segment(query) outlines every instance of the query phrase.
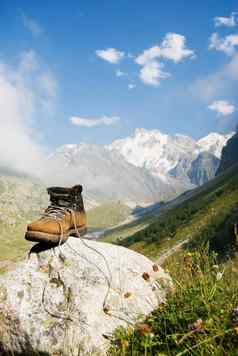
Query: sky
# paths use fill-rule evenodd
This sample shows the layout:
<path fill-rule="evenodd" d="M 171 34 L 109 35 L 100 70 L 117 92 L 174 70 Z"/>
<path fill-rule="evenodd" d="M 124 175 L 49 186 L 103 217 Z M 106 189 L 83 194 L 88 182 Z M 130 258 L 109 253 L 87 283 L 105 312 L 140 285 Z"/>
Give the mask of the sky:
<path fill-rule="evenodd" d="M 165 1 L 103 0 L 32 1 L 26 0 L 0 0 L 0 150 L 5 153 L 1 161 L 7 165 L 10 161 L 17 165 L 33 167 L 38 158 L 64 144 L 85 142 L 105 145 L 115 139 L 128 136 L 137 128 L 156 129 L 169 134 L 185 134 L 197 139 L 211 132 L 228 132 L 235 128 L 238 114 L 238 0 L 213 0 L 201 1 L 169 0 Z"/>

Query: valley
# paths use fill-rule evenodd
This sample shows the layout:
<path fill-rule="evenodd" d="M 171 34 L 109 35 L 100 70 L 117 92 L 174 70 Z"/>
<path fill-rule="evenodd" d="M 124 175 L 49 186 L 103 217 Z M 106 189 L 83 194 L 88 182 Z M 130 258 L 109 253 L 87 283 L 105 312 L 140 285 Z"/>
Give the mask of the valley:
<path fill-rule="evenodd" d="M 116 141 L 107 147 L 92 146 L 83 144 L 79 145 L 67 145 L 57 150 L 51 158 L 54 162 L 59 160 L 60 164 L 55 166 L 64 168 L 56 177 L 63 175 L 73 179 L 71 183 L 75 183 L 80 179 L 85 187 L 84 197 L 86 208 L 88 212 L 89 238 L 99 238 L 109 242 L 123 240 L 141 230 L 156 220 L 158 215 L 187 199 L 197 191 L 194 187 L 201 184 L 214 177 L 217 163 L 220 159 L 222 148 L 226 143 L 230 135 L 211 134 L 197 142 L 187 137 L 179 135 L 173 137 L 163 134 L 157 130 L 150 131 L 138 128 L 132 136 L 122 140 Z M 1 268 L 25 256 L 29 248 L 29 244 L 23 238 L 25 231 L 26 224 L 40 216 L 48 204 L 48 197 L 46 193 L 46 183 L 23 175 L 10 174 L 3 172 L 0 178 L 0 226 L 1 232 L 0 237 L 2 245 L 0 256 Z M 195 163 L 203 152 L 213 157 L 216 161 L 215 167 L 212 162 L 206 159 L 206 167 L 202 168 L 199 164 Z M 140 251 L 139 244 L 143 250 L 142 243 L 135 245 Z M 153 243 L 146 248 L 153 250 Z M 197 171 L 191 174 L 191 166 Z M 183 171 L 178 167 L 186 167 Z M 180 195 L 184 190 L 188 192 Z M 170 245 L 169 240 L 165 246 Z M 68 175 L 64 175 L 67 169 Z"/>
<path fill-rule="evenodd" d="M 203 184 L 191 189 L 172 199 L 151 204 L 135 205 L 122 200 L 94 200 L 91 194 L 88 200 L 86 191 L 85 199 L 88 215 L 88 231 L 87 238 L 122 246 L 146 256 L 169 272 L 174 282 L 175 287 L 168 299 L 168 304 L 153 311 L 143 322 L 145 330 L 141 332 L 141 324 L 135 325 L 134 329 L 120 329 L 115 331 L 111 345 L 111 355 L 128 355 L 138 356 L 144 353 L 151 356 L 162 351 L 165 355 L 188 354 L 192 350 L 194 355 L 213 353 L 221 355 L 228 350 L 230 355 L 236 355 L 236 322 L 232 321 L 232 316 L 237 307 L 238 247 L 237 223 L 238 215 L 238 166 L 234 157 L 232 162 L 225 162 L 230 155 L 228 147 L 235 147 L 230 142 L 237 139 L 233 137 L 222 152 L 220 166 L 225 167 Z M 18 261 L 24 259 L 32 245 L 23 239 L 26 223 L 38 217 L 48 203 L 48 198 L 43 184 L 23 176 L 1 175 L 1 235 L 0 274 L 13 267 Z"/>
<path fill-rule="evenodd" d="M 187 190 L 192 189 L 205 183 L 214 177 L 219 165 L 222 149 L 233 133 L 225 134 L 212 133 L 196 141 L 191 137 L 179 134 L 173 135 L 168 135 L 157 130 L 136 129 L 132 135 L 122 139 L 114 141 L 108 145 L 99 145 L 82 143 L 63 145 L 50 155 L 50 162 L 54 168 L 54 184 L 72 185 L 77 180 L 81 182 L 85 188 L 86 195 L 91 196 L 95 201 L 118 200 L 125 202 L 128 206 L 135 205 L 152 204 L 157 202 L 171 200 Z"/>
<path fill-rule="evenodd" d="M 127 329 L 121 329 L 116 331 L 111 349 L 112 355 L 140 355 L 144 353 L 148 355 L 209 355 L 237 355 L 237 316 L 238 238 L 237 230 L 238 208 L 238 167 L 237 158 L 232 163 L 224 162 L 231 153 L 230 148 L 237 144 L 237 138 L 233 137 L 222 155 L 221 167 L 227 166 L 217 177 L 191 193 L 188 199 L 162 213 L 152 223 L 132 235 L 125 230 L 124 239 L 115 242 L 151 257 L 162 265 L 171 275 L 175 284 L 175 288 L 168 299 L 167 304 L 151 313 L 147 318 L 137 324 L 133 330 Z M 232 153 L 237 157 L 237 152 Z"/>

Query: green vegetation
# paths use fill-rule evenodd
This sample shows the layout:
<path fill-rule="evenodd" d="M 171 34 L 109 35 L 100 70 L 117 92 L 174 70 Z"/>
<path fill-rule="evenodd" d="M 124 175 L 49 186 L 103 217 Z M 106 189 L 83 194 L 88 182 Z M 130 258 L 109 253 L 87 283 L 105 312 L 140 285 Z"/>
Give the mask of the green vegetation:
<path fill-rule="evenodd" d="M 108 228 L 117 225 L 122 222 L 129 217 L 131 213 L 131 209 L 127 206 L 119 201 L 115 202 L 108 202 L 101 205 L 95 208 L 90 210 L 87 212 L 88 224 L 90 228 Z"/>
<path fill-rule="evenodd" d="M 147 216 L 135 220 L 126 224 L 124 224 L 121 226 L 110 229 L 107 233 L 106 231 L 103 236 L 100 240 L 105 242 L 118 243 L 127 237 L 132 235 L 148 226 L 148 225 L 154 221 L 154 217 L 152 216 Z"/>
<path fill-rule="evenodd" d="M 145 254 L 155 259 L 165 250 L 184 240 L 190 240 L 194 247 L 206 243 L 209 239 L 213 249 L 222 250 L 222 245 L 226 250 L 228 245 L 233 243 L 231 231 L 228 229 L 227 233 L 231 238 L 223 238 L 218 234 L 225 222 L 233 216 L 235 219 L 238 206 L 238 166 L 218 177 L 201 188 L 195 191 L 193 195 L 187 200 L 163 212 L 160 216 L 156 218 L 152 224 L 119 242 L 124 246 Z"/>
<path fill-rule="evenodd" d="M 37 182 L 34 182 L 25 177 L 3 176 L 0 176 L 0 241 L 1 245 L 0 254 L 0 272 L 2 272 L 10 265 L 26 255 L 29 248 L 29 243 L 24 240 L 24 236 L 26 224 L 36 218 L 44 208 L 46 205 L 48 200 L 45 188 Z"/>
<path fill-rule="evenodd" d="M 160 257 L 164 252 L 172 249 L 181 242 L 187 241 L 185 245 L 165 260 L 164 267 L 173 278 L 175 289 L 168 298 L 167 304 L 160 307 L 133 328 L 116 330 L 109 355 L 147 355 L 169 356 L 196 355 L 225 355 L 234 356 L 238 354 L 238 286 L 237 282 L 238 274 L 238 234 L 237 230 L 238 212 L 238 167 L 236 166 L 194 192 L 189 199 L 163 212 L 151 225 L 119 242 L 123 245 L 132 248 L 151 257 L 156 261 L 160 261 Z"/>
<path fill-rule="evenodd" d="M 163 254 L 169 251 L 177 253 L 168 254 L 163 266 L 170 274 L 174 282 L 174 289 L 168 297 L 167 303 L 151 313 L 143 322 L 139 322 L 133 327 L 127 329 L 121 328 L 114 333 L 109 354 L 113 356 L 122 355 L 127 356 L 175 356 L 190 355 L 201 356 L 211 355 L 220 356 L 226 355 L 233 356 L 238 355 L 238 254 L 238 166 L 235 166 L 202 187 L 179 198 L 168 208 L 163 210 L 159 216 L 147 216 L 123 226 L 113 229 L 102 239 L 126 246 L 144 254 L 158 262 Z M 120 202 L 105 204 L 89 212 L 89 225 L 96 228 L 109 226 L 109 220 L 113 217 L 113 225 L 122 222 L 128 215 L 128 211 Z M 9 240 L 10 235 L 2 250 L 5 255 L 12 259 L 20 256 L 25 247 L 21 236 L 22 248 L 19 241 Z M 16 223 L 12 228 L 20 229 L 21 225 Z M 175 248 L 184 242 L 183 247 Z"/>
<path fill-rule="evenodd" d="M 238 273 L 238 259 L 231 260 L 225 264 L 217 265 L 215 256 L 209 256 L 206 249 L 195 253 L 180 253 L 170 258 L 166 262 L 165 268 L 169 270 L 174 281 L 175 289 L 168 298 L 167 304 L 160 307 L 147 317 L 145 321 L 139 323 L 133 328 L 116 330 L 109 355 L 130 355 L 137 356 L 141 355 L 152 356 L 156 355 L 160 356 L 205 355 L 213 355 L 217 356 L 226 355 L 233 356 L 237 355 L 238 343 L 238 287 L 237 283 Z"/>

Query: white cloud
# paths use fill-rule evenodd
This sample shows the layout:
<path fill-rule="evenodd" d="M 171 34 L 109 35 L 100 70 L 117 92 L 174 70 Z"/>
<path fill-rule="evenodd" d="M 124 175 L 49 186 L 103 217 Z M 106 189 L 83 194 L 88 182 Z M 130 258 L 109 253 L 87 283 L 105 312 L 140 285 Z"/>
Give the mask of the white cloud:
<path fill-rule="evenodd" d="M 186 58 L 194 58 L 195 55 L 193 50 L 186 48 L 186 38 L 182 35 L 174 33 L 167 33 L 161 43 L 150 48 L 146 50 L 135 58 L 135 62 L 141 66 L 142 66 L 139 76 L 142 82 L 149 85 L 158 86 L 162 80 L 167 78 L 171 75 L 168 73 L 163 71 L 163 63 L 157 61 L 161 58 L 174 61 L 176 64 Z"/>
<path fill-rule="evenodd" d="M 132 90 L 135 89 L 136 85 L 132 83 L 131 83 L 129 84 L 128 85 L 128 90 Z"/>
<path fill-rule="evenodd" d="M 199 98 L 203 101 L 208 102 L 215 99 L 217 96 L 222 97 L 223 95 L 228 96 L 228 95 L 233 96 L 235 95 L 233 94 L 238 92 L 238 53 L 231 58 L 231 60 L 225 66 L 216 72 L 211 74 L 206 77 L 198 79 L 189 86 L 189 91 L 195 98 Z"/>
<path fill-rule="evenodd" d="M 127 76 L 126 75 L 128 74 L 124 72 L 119 69 L 117 69 L 115 73 L 117 77 Z"/>
<path fill-rule="evenodd" d="M 42 34 L 44 31 L 41 25 L 34 19 L 26 15 L 26 14 L 23 13 L 21 14 L 22 22 L 25 28 L 31 32 L 34 36 L 38 36 Z"/>
<path fill-rule="evenodd" d="M 213 33 L 210 38 L 209 43 L 209 49 L 214 49 L 218 51 L 221 51 L 225 53 L 230 56 L 234 54 L 235 52 L 235 47 L 238 46 L 238 34 L 234 34 L 228 35 L 224 38 L 219 38 L 221 37 L 217 34 L 219 33 Z"/>
<path fill-rule="evenodd" d="M 54 89 L 48 85 L 42 82 L 41 78 L 50 75 L 44 69 L 39 58 L 34 51 L 23 52 L 20 58 L 20 62 L 16 66 L 12 67 L 4 63 L 0 63 L 0 106 L 1 110 L 0 129 L 0 152 L 5 153 L 0 156 L 0 166 L 37 176 L 41 176 L 46 168 L 45 161 L 45 149 L 37 142 L 40 134 L 34 127 L 37 119 L 48 114 L 45 110 L 45 106 L 52 106 L 56 93 L 56 82 Z M 51 79 L 53 83 L 53 75 Z"/>
<path fill-rule="evenodd" d="M 229 103 L 228 101 L 224 100 L 218 100 L 216 101 L 215 101 L 208 106 L 209 109 L 216 112 L 218 115 L 227 116 L 233 114 L 236 110 L 235 106 Z"/>
<path fill-rule="evenodd" d="M 215 27 L 225 26 L 228 27 L 235 27 L 237 23 L 236 16 L 235 18 L 236 13 L 233 12 L 229 17 L 215 17 L 214 20 Z"/>
<path fill-rule="evenodd" d="M 176 63 L 181 61 L 186 58 L 191 58 L 195 56 L 194 51 L 186 47 L 186 40 L 185 36 L 175 33 L 167 33 L 161 44 L 152 47 L 146 50 L 135 59 L 136 63 L 140 65 L 144 65 L 150 61 L 161 58 L 172 60 Z"/>
<path fill-rule="evenodd" d="M 169 77 L 171 75 L 168 73 L 163 71 L 163 64 L 156 61 L 151 61 L 147 63 L 141 68 L 139 76 L 142 82 L 148 85 L 157 86 L 159 85 L 162 79 L 165 79 Z"/>
<path fill-rule="evenodd" d="M 163 41 L 161 45 L 161 56 L 164 58 L 172 60 L 176 63 L 186 58 L 189 58 L 194 57 L 194 51 L 186 47 L 186 40 L 185 36 L 179 34 L 173 33 L 168 33 Z"/>
<path fill-rule="evenodd" d="M 158 46 L 154 46 L 146 50 L 135 59 L 136 63 L 143 66 L 144 65 L 151 61 L 160 57 L 161 55 L 161 48 Z"/>
<path fill-rule="evenodd" d="M 25 85 L 29 88 L 34 92 L 34 99 L 41 108 L 48 111 L 51 111 L 57 91 L 57 84 L 55 79 L 51 72 L 45 69 L 39 57 L 34 50 L 30 50 L 22 53 L 20 57 L 20 60 L 18 68 L 18 75 L 22 78 L 24 78 Z M 35 107 L 37 105 L 34 103 Z"/>
<path fill-rule="evenodd" d="M 100 58 L 110 63 L 115 64 L 119 63 L 124 57 L 125 55 L 125 53 L 118 50 L 114 48 L 107 48 L 109 49 L 102 50 L 98 50 L 96 51 L 96 55 Z"/>
<path fill-rule="evenodd" d="M 71 123 L 75 125 L 90 128 L 98 126 L 111 126 L 117 124 L 120 120 L 120 118 L 116 116 L 108 117 L 109 116 L 104 116 L 100 118 L 84 118 L 76 116 L 74 116 L 70 118 Z"/>

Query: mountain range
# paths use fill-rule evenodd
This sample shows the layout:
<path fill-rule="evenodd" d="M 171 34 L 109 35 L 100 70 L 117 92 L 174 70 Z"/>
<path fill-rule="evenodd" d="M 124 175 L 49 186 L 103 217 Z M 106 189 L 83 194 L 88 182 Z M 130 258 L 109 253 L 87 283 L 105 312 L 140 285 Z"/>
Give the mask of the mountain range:
<path fill-rule="evenodd" d="M 158 130 L 136 129 L 131 136 L 115 141 L 108 145 L 84 144 L 86 143 L 64 145 L 58 148 L 50 157 L 53 166 L 57 168 L 53 179 L 66 184 L 74 184 L 79 181 L 86 187 L 86 195 L 95 201 L 108 200 L 122 200 L 129 205 L 147 204 L 159 201 L 165 201 L 173 198 L 183 192 L 203 184 L 214 177 L 220 163 L 221 153 L 223 148 L 234 133 L 226 134 L 212 133 L 197 141 L 190 137 L 181 134 L 171 135 L 164 134 Z"/>

